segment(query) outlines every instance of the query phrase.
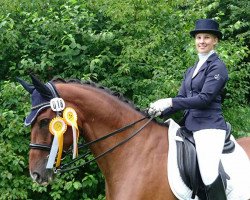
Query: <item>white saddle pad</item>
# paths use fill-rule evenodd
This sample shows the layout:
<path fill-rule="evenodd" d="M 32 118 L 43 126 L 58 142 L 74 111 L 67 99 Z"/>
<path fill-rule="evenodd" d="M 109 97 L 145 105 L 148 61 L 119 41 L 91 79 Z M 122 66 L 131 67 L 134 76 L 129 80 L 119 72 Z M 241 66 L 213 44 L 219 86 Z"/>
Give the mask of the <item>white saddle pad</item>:
<path fill-rule="evenodd" d="M 235 140 L 233 136 L 231 136 L 231 140 L 235 141 L 235 149 L 233 153 L 227 154 L 223 154 L 222 158 L 222 162 L 225 172 L 230 176 L 230 180 L 227 180 L 227 187 L 226 192 L 228 200 L 246 200 L 250 199 L 250 161 L 247 155 L 242 148 Z M 175 135 L 177 131 L 180 127 L 174 120 L 170 119 L 165 122 L 169 125 L 168 135 L 169 134 L 169 144 L 168 167 L 168 177 L 170 186 L 175 196 L 180 200 L 186 200 L 191 199 L 192 192 L 185 184 L 181 178 L 178 167 L 177 160 L 177 155 L 176 142 L 179 138 Z M 196 195 L 195 199 L 198 200 L 198 198 Z"/>

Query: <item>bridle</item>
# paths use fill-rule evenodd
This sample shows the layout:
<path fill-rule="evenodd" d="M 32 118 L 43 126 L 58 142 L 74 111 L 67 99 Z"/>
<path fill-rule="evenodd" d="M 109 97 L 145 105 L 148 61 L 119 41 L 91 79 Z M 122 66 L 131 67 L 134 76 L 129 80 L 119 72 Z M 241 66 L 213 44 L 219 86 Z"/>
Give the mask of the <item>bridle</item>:
<path fill-rule="evenodd" d="M 41 144 L 34 143 L 30 143 L 29 147 L 31 148 L 29 149 L 36 149 L 46 151 L 50 151 L 51 149 L 51 145 Z"/>
<path fill-rule="evenodd" d="M 83 159 L 89 155 L 90 154 L 89 150 L 88 152 L 80 156 L 79 156 L 71 161 L 54 169 L 54 173 L 63 173 L 83 167 L 88 164 L 100 158 L 113 151 L 113 150 L 127 142 L 135 136 L 149 124 L 154 118 L 154 116 L 149 117 L 151 116 L 146 115 L 140 119 L 125 126 L 110 133 L 104 135 L 104 136 L 92 141 L 83 144 L 78 146 L 78 149 L 82 149 L 111 137 L 128 129 L 132 127 L 138 123 L 146 119 L 148 119 L 143 125 L 130 135 L 126 138 L 113 146 L 104 152 L 98 155 L 94 158 L 82 164 L 77 166 L 71 167 L 70 166 L 76 162 L 81 159 Z M 29 147 L 31 148 L 29 149 L 35 149 L 45 151 L 50 151 L 51 149 L 51 143 L 50 145 L 34 143 L 30 143 Z M 46 85 L 50 90 L 54 98 L 59 97 L 59 95 L 54 85 L 50 82 L 46 83 Z M 69 154 L 70 150 L 71 149 L 64 151 L 63 152 L 64 156 L 68 154 Z M 41 105 L 42 106 L 49 104 L 51 102 L 46 102 Z M 82 130 L 79 126 L 80 132 L 82 132 Z M 62 113 L 57 113 L 58 116 Z M 37 104 L 36 108 L 40 106 L 38 105 Z"/>

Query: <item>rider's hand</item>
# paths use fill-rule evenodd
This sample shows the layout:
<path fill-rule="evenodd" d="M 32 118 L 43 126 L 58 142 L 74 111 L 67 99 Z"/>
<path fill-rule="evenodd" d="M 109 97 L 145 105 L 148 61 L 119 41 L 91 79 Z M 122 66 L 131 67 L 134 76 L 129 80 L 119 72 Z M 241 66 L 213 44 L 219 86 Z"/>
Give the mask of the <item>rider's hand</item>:
<path fill-rule="evenodd" d="M 172 107 L 172 98 L 166 98 L 164 99 L 160 99 L 156 101 L 155 102 L 150 104 L 148 111 L 148 113 L 150 116 L 154 116 L 156 117 L 161 115 L 162 111 L 163 111 L 168 108 L 171 107 Z"/>

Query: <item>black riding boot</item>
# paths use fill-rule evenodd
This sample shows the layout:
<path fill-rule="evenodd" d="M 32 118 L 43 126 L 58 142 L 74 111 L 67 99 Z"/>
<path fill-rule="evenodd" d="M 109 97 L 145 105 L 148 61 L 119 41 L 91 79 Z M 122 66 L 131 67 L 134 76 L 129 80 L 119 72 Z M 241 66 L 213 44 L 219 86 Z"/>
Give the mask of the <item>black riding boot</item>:
<path fill-rule="evenodd" d="M 227 200 L 226 193 L 225 194 L 225 189 L 221 176 L 219 175 L 213 183 L 207 186 L 206 185 L 206 190 L 207 200 Z"/>

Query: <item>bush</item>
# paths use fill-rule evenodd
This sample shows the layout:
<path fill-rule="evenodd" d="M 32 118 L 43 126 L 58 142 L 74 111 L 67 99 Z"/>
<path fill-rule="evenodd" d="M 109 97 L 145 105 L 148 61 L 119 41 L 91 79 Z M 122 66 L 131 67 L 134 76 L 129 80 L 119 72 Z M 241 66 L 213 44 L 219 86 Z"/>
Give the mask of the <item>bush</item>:
<path fill-rule="evenodd" d="M 28 157 L 29 129 L 23 126 L 23 119 L 30 110 L 29 96 L 15 81 L 16 76 L 27 78 L 30 73 L 37 74 L 45 83 L 55 76 L 66 78 L 90 79 L 123 94 L 141 108 L 146 109 L 150 102 L 163 97 L 171 97 L 176 95 L 180 86 L 184 71 L 196 61 L 197 57 L 194 47 L 193 40 L 189 35 L 189 31 L 193 29 L 194 21 L 199 18 L 208 17 L 216 18 L 220 23 L 226 39 L 221 41 L 217 48 L 218 53 L 226 64 L 229 71 L 230 80 L 227 85 L 227 92 L 223 107 L 226 119 L 232 124 L 233 134 L 237 137 L 250 134 L 249 121 L 250 72 L 249 59 L 249 23 L 244 16 L 248 11 L 244 6 L 246 2 L 241 3 L 230 0 L 223 1 L 219 0 L 213 2 L 207 1 L 188 1 L 180 0 L 168 2 L 164 1 L 105 0 L 89 1 L 61 1 L 17 0 L 11 1 L 4 0 L 0 12 L 0 85 L 1 89 L 0 100 L 1 105 L 0 110 L 0 151 L 2 156 L 0 168 L 1 172 L 0 187 L 1 199 L 61 199 L 104 199 L 104 180 L 96 165 L 92 165 L 84 169 L 81 173 L 77 170 L 59 177 L 52 186 L 43 187 L 31 182 L 28 170 Z M 174 119 L 178 120 L 181 116 L 177 114 Z M 233 17 L 228 18 L 228 13 Z"/>

